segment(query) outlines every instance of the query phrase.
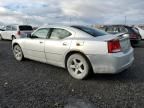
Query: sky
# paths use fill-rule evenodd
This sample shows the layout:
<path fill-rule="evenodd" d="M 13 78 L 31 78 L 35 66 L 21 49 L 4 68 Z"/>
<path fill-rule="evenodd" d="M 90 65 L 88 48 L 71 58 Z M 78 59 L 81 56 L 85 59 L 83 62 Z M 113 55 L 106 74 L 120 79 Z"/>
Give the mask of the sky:
<path fill-rule="evenodd" d="M 38 25 L 59 24 L 124 24 L 126 18 L 126 23 L 129 24 L 144 24 L 144 0 L 0 0 L 0 24 L 25 24 Z"/>

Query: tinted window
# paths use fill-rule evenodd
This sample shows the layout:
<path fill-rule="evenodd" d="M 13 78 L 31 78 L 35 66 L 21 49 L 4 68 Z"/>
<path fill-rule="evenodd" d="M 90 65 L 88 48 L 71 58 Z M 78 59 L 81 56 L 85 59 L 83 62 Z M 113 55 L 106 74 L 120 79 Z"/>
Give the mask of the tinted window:
<path fill-rule="evenodd" d="M 40 29 L 38 30 L 32 34 L 31 38 L 37 38 L 46 39 L 48 34 L 50 30 L 48 29 Z"/>
<path fill-rule="evenodd" d="M 87 33 L 95 37 L 106 35 L 109 34 L 105 32 L 100 30 L 88 27 L 82 26 L 71 26 L 73 27 Z"/>
<path fill-rule="evenodd" d="M 63 39 L 71 35 L 71 33 L 66 30 L 58 28 L 54 28 L 51 34 L 50 39 Z"/>
<path fill-rule="evenodd" d="M 20 31 L 27 31 L 32 30 L 34 29 L 30 26 L 19 26 Z"/>

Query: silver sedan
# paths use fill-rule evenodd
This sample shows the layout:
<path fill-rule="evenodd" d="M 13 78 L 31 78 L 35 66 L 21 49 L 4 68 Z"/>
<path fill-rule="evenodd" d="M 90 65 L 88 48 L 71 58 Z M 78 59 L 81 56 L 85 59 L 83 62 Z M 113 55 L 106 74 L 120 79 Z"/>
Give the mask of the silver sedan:
<path fill-rule="evenodd" d="M 53 25 L 46 27 L 42 27 L 38 29 L 26 38 L 13 40 L 12 45 L 14 55 L 16 59 L 16 60 L 21 61 L 25 58 L 27 58 L 45 63 L 46 63 L 61 67 L 66 68 L 71 76 L 74 78 L 79 79 L 83 79 L 87 77 L 91 72 L 96 73 L 108 73 L 112 74 L 120 72 L 130 67 L 134 60 L 133 51 L 133 49 L 130 44 L 129 37 L 125 34 L 123 34 L 111 35 L 97 29 L 92 28 L 84 26 L 58 26 Z"/>

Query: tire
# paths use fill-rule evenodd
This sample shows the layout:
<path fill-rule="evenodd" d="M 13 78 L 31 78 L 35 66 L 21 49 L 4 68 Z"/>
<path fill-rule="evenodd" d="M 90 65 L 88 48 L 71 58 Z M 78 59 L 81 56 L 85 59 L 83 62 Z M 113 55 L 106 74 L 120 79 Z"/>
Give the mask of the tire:
<path fill-rule="evenodd" d="M 19 45 L 15 45 L 13 48 L 13 50 L 14 56 L 17 61 L 22 61 L 24 58 L 22 50 L 20 46 Z"/>
<path fill-rule="evenodd" d="M 0 40 L 3 40 L 2 36 L 0 34 Z"/>
<path fill-rule="evenodd" d="M 67 65 L 67 69 L 69 73 L 73 78 L 81 80 L 86 78 L 89 74 L 90 72 L 90 66 L 86 59 L 85 60 L 85 56 L 84 58 L 81 54 L 72 54 L 68 59 L 66 65 Z"/>

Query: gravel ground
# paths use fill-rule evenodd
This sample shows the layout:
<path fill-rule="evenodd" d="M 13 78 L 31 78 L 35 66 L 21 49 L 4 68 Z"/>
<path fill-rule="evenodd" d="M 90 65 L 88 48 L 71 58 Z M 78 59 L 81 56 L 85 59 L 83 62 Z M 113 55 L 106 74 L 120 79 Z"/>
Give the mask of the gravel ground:
<path fill-rule="evenodd" d="M 64 108 L 62 107 L 68 108 L 143 108 L 144 106 L 144 52 L 144 48 L 141 47 L 143 44 L 135 48 L 135 61 L 132 67 L 128 70 L 116 75 L 94 75 L 86 80 L 81 81 L 71 78 L 67 71 L 61 68 L 55 67 L 50 65 L 37 62 L 36 61 L 26 60 L 22 62 L 18 62 L 14 59 L 11 48 L 11 41 L 0 41 L 0 108 Z M 82 106 L 80 107 L 75 107 L 77 106 Z M 76 106 L 72 107 L 71 106 Z"/>

